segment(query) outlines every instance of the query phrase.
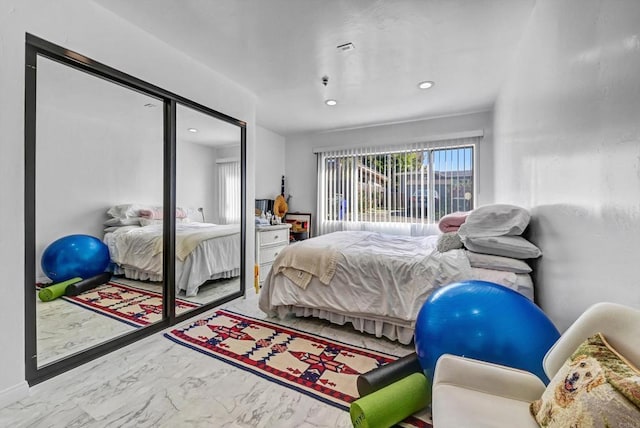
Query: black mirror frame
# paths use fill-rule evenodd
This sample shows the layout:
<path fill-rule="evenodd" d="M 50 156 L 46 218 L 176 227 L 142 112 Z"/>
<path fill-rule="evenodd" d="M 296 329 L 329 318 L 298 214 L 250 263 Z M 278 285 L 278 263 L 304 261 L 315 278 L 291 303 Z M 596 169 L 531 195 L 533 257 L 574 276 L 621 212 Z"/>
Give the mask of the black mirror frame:
<path fill-rule="evenodd" d="M 229 301 L 245 295 L 246 189 L 246 123 L 153 85 L 74 52 L 27 33 L 25 48 L 25 114 L 24 118 L 25 150 L 24 202 L 25 244 L 24 264 L 25 292 L 25 376 L 29 385 L 33 385 L 99 357 Z M 159 322 L 115 338 L 106 342 L 40 367 L 37 363 L 35 263 L 36 130 L 36 103 L 37 59 L 39 55 L 157 99 L 163 102 L 163 124 L 164 148 L 163 173 L 164 177 L 163 190 L 164 217 L 163 266 L 163 319 Z M 181 104 L 239 127 L 241 139 L 241 239 L 240 290 L 179 316 L 175 315 L 175 220 L 174 216 L 176 201 L 176 103 Z"/>

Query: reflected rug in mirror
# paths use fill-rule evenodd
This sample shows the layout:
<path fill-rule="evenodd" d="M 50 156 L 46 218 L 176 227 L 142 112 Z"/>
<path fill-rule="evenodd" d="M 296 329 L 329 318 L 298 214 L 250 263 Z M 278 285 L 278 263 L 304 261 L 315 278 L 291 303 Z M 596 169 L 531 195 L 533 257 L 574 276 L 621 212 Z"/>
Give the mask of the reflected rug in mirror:
<path fill-rule="evenodd" d="M 350 403 L 359 398 L 356 382 L 358 375 L 396 360 L 395 356 L 349 345 L 299 330 L 225 310 L 218 310 L 210 316 L 196 320 L 164 334 L 172 341 L 220 360 L 279 384 L 293 389 L 331 405 L 348 411 Z M 408 427 L 431 427 L 430 415 L 425 411 L 408 418 L 398 425 Z"/>
<path fill-rule="evenodd" d="M 62 299 L 81 306 L 101 314 L 136 327 L 143 327 L 161 320 L 163 307 L 161 293 L 135 288 L 112 281 L 77 296 L 63 296 Z M 176 299 L 176 316 L 199 306 L 199 304 Z"/>

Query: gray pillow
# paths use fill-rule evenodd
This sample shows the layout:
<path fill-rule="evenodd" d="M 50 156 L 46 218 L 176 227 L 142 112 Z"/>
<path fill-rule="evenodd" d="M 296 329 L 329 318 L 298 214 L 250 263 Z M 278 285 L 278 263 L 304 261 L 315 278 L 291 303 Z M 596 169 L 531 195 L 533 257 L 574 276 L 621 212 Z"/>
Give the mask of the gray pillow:
<path fill-rule="evenodd" d="M 472 267 L 497 270 L 525 274 L 533 271 L 527 263 L 522 260 L 506 257 L 487 254 L 477 253 L 470 251 L 466 251 L 466 254 Z"/>
<path fill-rule="evenodd" d="M 467 237 L 462 239 L 466 248 L 474 252 L 520 259 L 525 259 L 536 258 L 541 255 L 541 251 L 536 246 L 520 236 L 495 236 L 491 237 Z"/>
<path fill-rule="evenodd" d="M 480 207 L 474 210 L 468 215 L 466 220 L 460 227 L 458 232 L 461 237 L 477 237 L 513 235 L 521 235 L 528 225 L 530 220 L 530 214 L 526 209 L 512 205 L 502 204 L 494 204 Z"/>

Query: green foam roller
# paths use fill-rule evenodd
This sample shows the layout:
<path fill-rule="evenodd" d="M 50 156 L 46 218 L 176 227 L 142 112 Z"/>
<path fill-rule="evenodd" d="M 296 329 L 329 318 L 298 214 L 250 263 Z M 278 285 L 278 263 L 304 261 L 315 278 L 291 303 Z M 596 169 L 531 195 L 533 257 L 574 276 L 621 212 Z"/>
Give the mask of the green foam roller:
<path fill-rule="evenodd" d="M 76 277 L 65 281 L 57 283 L 41 289 L 38 294 L 41 301 L 46 302 L 53 300 L 59 297 L 64 295 L 67 287 L 72 284 L 82 281 L 82 278 Z"/>
<path fill-rule="evenodd" d="M 414 373 L 353 402 L 350 407 L 350 415 L 352 423 L 355 428 L 388 428 L 429 405 L 430 399 L 429 383 L 426 377 L 421 373 Z"/>

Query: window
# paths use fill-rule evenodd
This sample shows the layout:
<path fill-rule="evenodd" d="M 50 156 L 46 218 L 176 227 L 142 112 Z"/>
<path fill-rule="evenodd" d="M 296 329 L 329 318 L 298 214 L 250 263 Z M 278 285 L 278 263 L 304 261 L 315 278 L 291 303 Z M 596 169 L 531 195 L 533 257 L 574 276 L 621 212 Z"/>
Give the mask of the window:
<path fill-rule="evenodd" d="M 318 226 L 320 234 L 336 230 L 363 229 L 380 230 L 402 226 L 434 224 L 444 215 L 456 211 L 467 211 L 474 207 L 474 149 L 480 137 L 475 137 L 427 143 L 410 147 L 376 149 L 351 149 L 318 153 Z"/>
<path fill-rule="evenodd" d="M 218 178 L 219 206 L 219 218 L 221 224 L 231 224 L 240 223 L 241 215 L 240 211 L 241 179 L 241 173 L 240 162 L 236 161 L 226 162 L 218 163 Z"/>

